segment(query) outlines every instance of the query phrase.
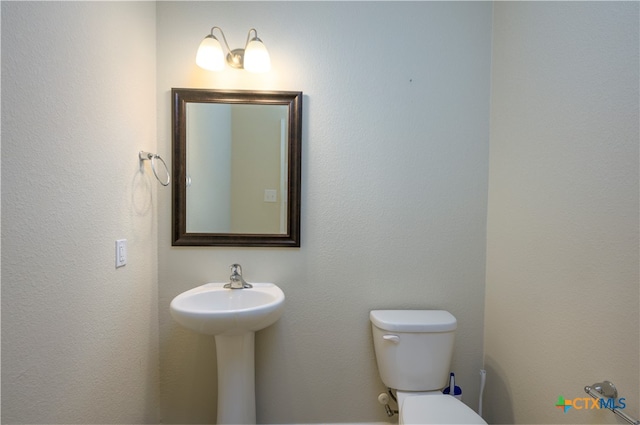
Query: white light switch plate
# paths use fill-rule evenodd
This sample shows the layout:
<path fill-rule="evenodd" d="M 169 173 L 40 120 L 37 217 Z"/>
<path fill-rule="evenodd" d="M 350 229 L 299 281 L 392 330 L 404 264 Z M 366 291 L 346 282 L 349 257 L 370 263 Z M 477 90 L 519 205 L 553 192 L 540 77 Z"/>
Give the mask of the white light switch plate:
<path fill-rule="evenodd" d="M 116 240 L 116 268 L 122 267 L 126 265 L 127 261 L 127 242 L 125 238 L 120 240 Z"/>

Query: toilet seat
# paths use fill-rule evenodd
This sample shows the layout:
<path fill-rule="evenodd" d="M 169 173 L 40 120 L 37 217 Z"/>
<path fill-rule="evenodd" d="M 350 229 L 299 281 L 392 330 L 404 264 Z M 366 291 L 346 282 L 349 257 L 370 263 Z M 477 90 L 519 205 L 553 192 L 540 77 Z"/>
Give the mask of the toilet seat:
<path fill-rule="evenodd" d="M 487 424 L 478 414 L 461 401 L 450 395 L 438 394 L 424 395 L 409 396 L 405 398 L 400 409 L 400 413 L 399 424 Z"/>

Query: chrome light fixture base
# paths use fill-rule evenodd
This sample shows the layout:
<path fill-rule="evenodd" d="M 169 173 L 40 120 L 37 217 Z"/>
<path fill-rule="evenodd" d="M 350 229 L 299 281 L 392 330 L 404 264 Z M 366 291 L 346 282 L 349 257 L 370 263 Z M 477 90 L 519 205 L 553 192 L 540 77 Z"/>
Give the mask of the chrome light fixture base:
<path fill-rule="evenodd" d="M 238 69 L 244 69 L 244 59 L 245 49 L 238 48 L 231 51 L 227 54 L 226 58 L 227 64 L 233 68 Z"/>

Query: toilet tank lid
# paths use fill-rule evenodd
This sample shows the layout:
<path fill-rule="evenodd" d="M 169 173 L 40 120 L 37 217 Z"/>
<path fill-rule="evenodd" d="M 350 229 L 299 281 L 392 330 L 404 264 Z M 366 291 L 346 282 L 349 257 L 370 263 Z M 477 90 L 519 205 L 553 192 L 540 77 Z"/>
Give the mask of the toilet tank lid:
<path fill-rule="evenodd" d="M 447 311 L 441 310 L 374 310 L 370 312 L 370 321 L 377 327 L 386 331 L 407 332 L 445 332 L 455 330 L 457 326 L 456 318 L 452 314 Z"/>

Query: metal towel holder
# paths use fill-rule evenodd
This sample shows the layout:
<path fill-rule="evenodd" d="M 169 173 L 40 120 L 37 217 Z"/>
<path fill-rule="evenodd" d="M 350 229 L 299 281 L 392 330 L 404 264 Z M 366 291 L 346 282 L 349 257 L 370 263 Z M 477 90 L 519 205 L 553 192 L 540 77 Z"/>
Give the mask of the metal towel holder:
<path fill-rule="evenodd" d="M 139 154 L 139 158 L 142 168 L 142 163 L 146 160 L 150 160 L 152 170 L 154 175 L 161 185 L 165 186 L 169 186 L 171 180 L 169 171 L 167 166 L 165 162 L 159 155 L 148 152 L 140 151 Z M 155 160 L 159 160 L 163 164 L 166 175 L 166 182 L 161 180 L 157 173 Z"/>
<path fill-rule="evenodd" d="M 585 392 L 595 399 L 618 399 L 618 392 L 614 384 L 609 381 L 604 381 L 600 383 L 596 383 L 591 386 L 585 386 L 584 388 Z M 605 404 L 604 406 L 616 415 L 630 424 L 635 425 L 640 425 L 640 421 L 631 417 L 615 406 L 615 401 L 610 408 L 609 404 Z"/>

